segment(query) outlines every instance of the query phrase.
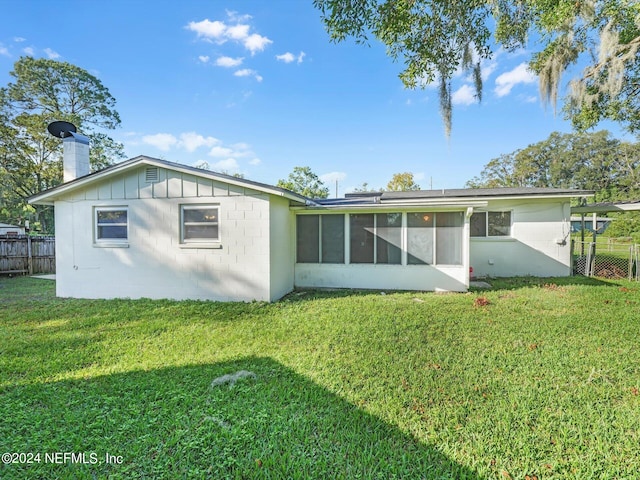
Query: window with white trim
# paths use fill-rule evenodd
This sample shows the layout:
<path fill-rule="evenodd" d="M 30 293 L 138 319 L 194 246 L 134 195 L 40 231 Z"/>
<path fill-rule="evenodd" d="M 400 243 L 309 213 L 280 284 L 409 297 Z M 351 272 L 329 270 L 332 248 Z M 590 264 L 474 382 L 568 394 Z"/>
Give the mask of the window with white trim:
<path fill-rule="evenodd" d="M 490 211 L 488 212 L 477 212 L 473 213 L 470 219 L 470 237 L 511 237 L 511 211 Z"/>
<path fill-rule="evenodd" d="M 95 207 L 95 239 L 96 243 L 126 243 L 128 240 L 128 211 L 127 207 Z"/>
<path fill-rule="evenodd" d="M 219 230 L 219 205 L 181 205 L 181 243 L 212 243 L 220 241 Z"/>

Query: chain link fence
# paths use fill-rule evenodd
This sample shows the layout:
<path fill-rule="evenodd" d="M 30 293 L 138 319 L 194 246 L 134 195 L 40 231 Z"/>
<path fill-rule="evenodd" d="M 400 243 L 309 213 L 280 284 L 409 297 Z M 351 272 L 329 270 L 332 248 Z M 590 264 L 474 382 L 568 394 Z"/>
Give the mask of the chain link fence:
<path fill-rule="evenodd" d="M 612 242 L 607 239 L 602 239 L 597 242 L 584 242 L 573 240 L 572 245 L 573 274 L 580 275 L 616 279 L 640 280 L 638 268 L 640 253 L 640 248 L 639 244 L 619 243 Z"/>

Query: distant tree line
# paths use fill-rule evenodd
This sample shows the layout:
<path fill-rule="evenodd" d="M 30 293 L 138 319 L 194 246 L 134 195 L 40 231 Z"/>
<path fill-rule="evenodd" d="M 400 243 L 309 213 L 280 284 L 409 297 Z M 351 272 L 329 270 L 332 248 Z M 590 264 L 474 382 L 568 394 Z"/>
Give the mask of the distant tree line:
<path fill-rule="evenodd" d="M 554 132 L 545 140 L 493 159 L 486 164 L 480 174 L 467 182 L 467 187 L 550 187 L 583 189 L 595 191 L 597 200 L 610 200 L 627 199 L 640 196 L 640 144 L 626 142 L 613 138 L 609 132 L 605 130 L 593 133 L 562 133 Z"/>
<path fill-rule="evenodd" d="M 595 133 L 553 133 L 545 140 L 507 154 L 503 154 L 487 163 L 480 174 L 467 182 L 467 186 L 472 188 L 487 187 L 545 187 L 568 188 L 591 190 L 595 192 L 595 201 L 640 200 L 640 143 L 626 142 L 613 138 L 609 132 L 603 130 Z M 606 230 L 608 235 L 616 237 L 624 236 L 640 238 L 640 217 L 638 213 L 627 212 L 623 214 L 608 214 L 612 217 L 619 219 Z"/>
<path fill-rule="evenodd" d="M 80 132 L 90 137 L 91 144 L 90 163 L 93 170 L 101 169 L 124 156 L 122 145 L 111 138 L 104 132 L 116 128 L 121 122 L 115 107 L 115 100 L 99 79 L 80 68 L 66 62 L 28 57 L 22 57 L 15 63 L 10 75 L 14 80 L 0 89 L 0 222 L 23 224 L 24 220 L 30 220 L 32 226 L 46 233 L 53 233 L 53 208 L 45 206 L 32 206 L 27 204 L 27 197 L 62 183 L 62 141 L 53 137 L 46 131 L 49 122 L 63 120 L 73 123 Z"/>

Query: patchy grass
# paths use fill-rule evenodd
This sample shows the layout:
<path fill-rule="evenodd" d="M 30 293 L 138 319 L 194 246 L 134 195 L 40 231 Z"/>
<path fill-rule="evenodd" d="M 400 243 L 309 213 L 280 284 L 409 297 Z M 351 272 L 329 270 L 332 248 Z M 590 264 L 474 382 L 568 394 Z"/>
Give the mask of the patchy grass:
<path fill-rule="evenodd" d="M 0 478 L 463 478 L 634 478 L 640 470 L 640 367 L 639 326 L 640 284 L 575 278 L 491 280 L 495 289 L 459 294 L 302 291 L 274 304 L 187 302 L 139 300 L 75 300 L 54 298 L 53 282 L 26 278 L 0 279 L 0 452 L 41 454 L 38 461 L 0 465 Z M 85 458 L 52 456 L 63 452 L 85 454 Z"/>

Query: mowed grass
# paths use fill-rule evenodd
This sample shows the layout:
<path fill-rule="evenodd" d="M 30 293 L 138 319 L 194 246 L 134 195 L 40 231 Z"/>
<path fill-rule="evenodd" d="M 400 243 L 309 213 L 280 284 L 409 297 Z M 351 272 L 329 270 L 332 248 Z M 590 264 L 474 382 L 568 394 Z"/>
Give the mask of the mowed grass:
<path fill-rule="evenodd" d="M 494 280 L 494 290 L 461 294 L 299 291 L 276 303 L 224 303 L 138 300 L 78 300 L 54 298 L 54 282 L 30 278 L 1 279 L 0 287 L 0 452 L 31 453 L 32 458 L 14 456 L 16 463 L 0 465 L 0 479 L 81 478 L 231 478 L 458 479 L 637 478 L 640 467 L 640 284 L 576 278 Z M 235 383 L 211 384 L 216 378 L 244 371 Z M 52 453 L 85 453 L 85 458 L 53 457 Z"/>

